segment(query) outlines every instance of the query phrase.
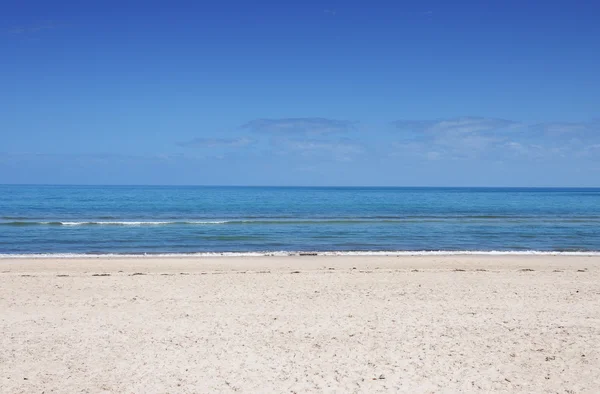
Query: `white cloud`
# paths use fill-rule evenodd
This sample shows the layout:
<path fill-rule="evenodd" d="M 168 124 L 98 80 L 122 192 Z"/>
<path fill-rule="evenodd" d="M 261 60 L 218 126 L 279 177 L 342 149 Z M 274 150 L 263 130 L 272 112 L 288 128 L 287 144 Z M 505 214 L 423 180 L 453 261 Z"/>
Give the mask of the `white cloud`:
<path fill-rule="evenodd" d="M 294 151 L 306 156 L 319 156 L 333 159 L 339 161 L 351 161 L 355 155 L 361 154 L 364 151 L 362 147 L 353 141 L 346 139 L 342 139 L 335 141 L 331 141 L 309 139 L 305 140 L 281 140 L 276 143 L 289 151 Z"/>
<path fill-rule="evenodd" d="M 582 139 L 591 139 L 600 137 L 600 119 L 595 119 L 588 122 L 549 122 L 536 124 L 530 127 L 531 132 L 537 135 L 544 136 L 548 136 L 556 138 L 562 138 L 571 139 L 575 138 Z"/>
<path fill-rule="evenodd" d="M 179 146 L 188 147 L 206 147 L 210 148 L 219 147 L 242 147 L 250 145 L 256 142 L 252 139 L 244 137 L 239 138 L 196 138 L 186 142 L 178 143 Z"/>
<path fill-rule="evenodd" d="M 429 151 L 431 152 L 427 152 L 426 156 L 428 160 L 439 160 L 441 157 L 442 156 L 440 152 L 434 151 Z"/>
<path fill-rule="evenodd" d="M 395 151 L 394 155 L 410 155 L 428 160 L 434 159 L 462 159 L 477 158 L 488 160 L 510 157 L 521 159 L 542 159 L 586 157 L 591 158 L 599 153 L 592 147 L 600 146 L 600 120 L 595 120 L 588 122 L 553 122 L 529 125 L 514 121 L 495 118 L 473 117 L 454 118 L 427 120 L 402 120 L 393 123 L 399 131 L 399 138 L 394 146 Z"/>
<path fill-rule="evenodd" d="M 339 133 L 346 133 L 353 130 L 357 122 L 320 118 L 282 118 L 280 119 L 256 119 L 245 124 L 241 127 L 257 132 L 263 132 L 282 135 L 289 134 L 320 135 Z"/>
<path fill-rule="evenodd" d="M 447 134 L 469 134 L 487 132 L 495 130 L 513 128 L 519 125 L 519 122 L 503 119 L 496 118 L 476 117 L 461 117 L 431 120 L 400 120 L 392 123 L 400 130 L 405 131 L 419 133 L 436 135 Z"/>

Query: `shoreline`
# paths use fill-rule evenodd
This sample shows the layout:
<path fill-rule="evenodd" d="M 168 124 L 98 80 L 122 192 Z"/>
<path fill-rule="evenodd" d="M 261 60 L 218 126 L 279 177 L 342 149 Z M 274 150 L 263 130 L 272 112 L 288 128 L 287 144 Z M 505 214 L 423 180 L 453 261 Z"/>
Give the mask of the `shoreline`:
<path fill-rule="evenodd" d="M 576 256 L 587 257 L 600 256 L 600 250 L 586 251 L 574 251 L 516 250 L 493 250 L 489 251 L 469 250 L 437 250 L 406 251 L 399 251 L 273 251 L 251 252 L 203 252 L 177 253 L 179 252 L 133 253 L 0 253 L 0 260 L 23 259 L 108 259 L 117 258 L 121 259 L 136 258 L 146 259 L 159 258 L 208 258 L 231 257 L 299 257 L 313 256 L 340 257 L 346 256 L 351 257 L 355 256 L 366 257 L 401 257 L 424 256 Z"/>

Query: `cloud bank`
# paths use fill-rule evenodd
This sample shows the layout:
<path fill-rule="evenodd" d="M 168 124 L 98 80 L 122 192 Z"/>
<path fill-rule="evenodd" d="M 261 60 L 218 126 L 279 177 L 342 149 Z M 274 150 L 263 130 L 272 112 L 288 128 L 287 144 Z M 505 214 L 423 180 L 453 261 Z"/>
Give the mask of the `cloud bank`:
<path fill-rule="evenodd" d="M 591 146 L 600 141 L 600 123 L 597 119 L 590 122 L 551 122 L 528 125 L 520 122 L 504 119 L 468 116 L 463 117 L 429 120 L 400 120 L 392 123 L 398 132 L 397 139 L 393 144 L 395 150 L 392 155 L 407 155 L 429 160 L 452 159 L 468 159 L 479 158 L 485 160 L 502 160 L 520 158 L 535 160 L 558 158 L 590 156 Z"/>

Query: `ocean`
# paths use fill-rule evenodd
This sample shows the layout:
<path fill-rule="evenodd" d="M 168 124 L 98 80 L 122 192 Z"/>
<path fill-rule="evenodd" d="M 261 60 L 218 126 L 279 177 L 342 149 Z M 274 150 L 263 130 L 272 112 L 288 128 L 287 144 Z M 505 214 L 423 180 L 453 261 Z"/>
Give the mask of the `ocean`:
<path fill-rule="evenodd" d="M 324 252 L 346 254 L 409 253 L 470 253 L 477 252 L 500 253 L 600 253 L 600 189 L 461 188 L 299 187 L 207 187 L 185 186 L 58 186 L 0 185 L 0 257 L 37 255 L 58 256 L 113 254 L 135 255 L 144 254 L 252 254 L 306 252 Z"/>

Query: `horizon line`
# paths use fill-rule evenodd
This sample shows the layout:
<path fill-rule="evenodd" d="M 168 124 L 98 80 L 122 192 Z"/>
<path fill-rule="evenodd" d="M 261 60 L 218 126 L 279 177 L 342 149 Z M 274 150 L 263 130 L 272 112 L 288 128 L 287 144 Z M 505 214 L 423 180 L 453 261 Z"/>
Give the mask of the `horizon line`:
<path fill-rule="evenodd" d="M 70 186 L 93 187 L 193 187 L 252 188 L 399 188 L 446 189 L 458 188 L 485 189 L 600 189 L 600 186 L 514 186 L 500 185 L 482 186 L 464 185 L 446 186 L 424 185 L 277 185 L 273 184 L 257 185 L 246 185 L 238 184 L 230 185 L 208 184 L 100 184 L 52 183 L 0 183 L 0 186 Z"/>

